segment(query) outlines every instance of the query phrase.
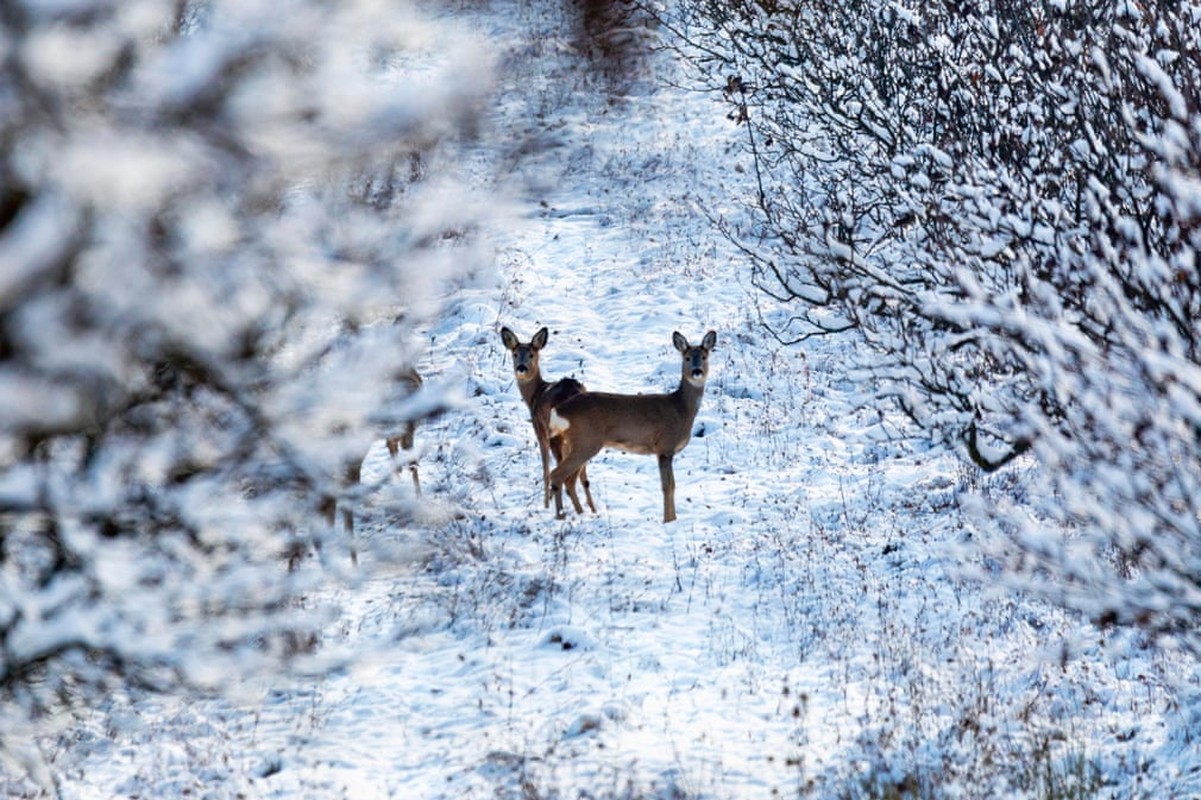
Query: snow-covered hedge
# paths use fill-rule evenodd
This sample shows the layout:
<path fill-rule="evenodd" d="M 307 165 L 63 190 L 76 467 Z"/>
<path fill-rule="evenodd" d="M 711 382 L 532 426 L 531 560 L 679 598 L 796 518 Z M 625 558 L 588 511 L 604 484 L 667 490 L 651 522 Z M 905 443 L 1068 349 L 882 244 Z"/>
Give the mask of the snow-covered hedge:
<path fill-rule="evenodd" d="M 662 18 L 713 86 L 726 92 L 756 170 L 753 223 L 724 222 L 747 254 L 760 287 L 787 305 L 777 320 L 778 334 L 789 339 L 854 328 L 870 346 L 860 371 L 870 401 L 901 408 L 922 432 L 991 471 L 1026 455 L 1043 486 L 1022 506 L 981 505 L 983 527 L 1005 531 L 994 549 L 1013 572 L 1104 621 L 1138 624 L 1201 648 L 1196 621 L 1201 610 L 1201 458 L 1201 268 L 1195 255 L 1201 243 L 1201 6 L 1194 2 L 920 3 L 825 0 L 687 0 Z"/>
<path fill-rule="evenodd" d="M 455 247 L 479 218 L 466 192 L 450 181 L 424 178 L 442 143 L 471 127 L 489 80 L 489 62 L 460 37 L 425 21 L 404 3 L 225 0 L 80 0 L 66 3 L 26 0 L 0 11 L 0 627 L 0 747 L 45 779 L 25 745 L 31 721 L 66 704 L 93 704 L 119 688 L 222 687 L 248 671 L 276 670 L 307 655 L 306 634 L 322 617 L 297 605 L 316 577 L 287 574 L 284 552 L 332 535 L 316 512 L 322 500 L 339 495 L 346 464 L 361 458 L 377 432 L 438 403 L 388 407 L 390 382 L 415 359 L 408 333 L 436 312 L 439 284 L 473 262 L 469 250 Z"/>

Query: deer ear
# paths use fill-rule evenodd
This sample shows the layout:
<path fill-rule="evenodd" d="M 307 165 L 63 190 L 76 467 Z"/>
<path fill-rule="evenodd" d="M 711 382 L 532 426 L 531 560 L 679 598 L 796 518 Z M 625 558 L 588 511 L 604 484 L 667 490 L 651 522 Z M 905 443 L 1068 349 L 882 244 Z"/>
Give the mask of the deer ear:
<path fill-rule="evenodd" d="M 547 327 L 543 327 L 536 333 L 531 342 L 534 349 L 539 350 L 545 346 L 547 342 L 549 334 Z"/>
<path fill-rule="evenodd" d="M 516 349 L 519 344 L 518 338 L 516 336 L 508 327 L 502 327 L 500 333 L 504 346 L 511 351 Z"/>
<path fill-rule="evenodd" d="M 702 346 L 705 350 L 710 351 L 716 346 L 716 335 L 715 331 L 711 330 L 706 333 L 706 334 L 702 342 Z"/>
<path fill-rule="evenodd" d="M 685 337 L 678 332 L 673 332 L 672 337 L 673 345 L 679 352 L 684 353 L 688 348 L 688 343 Z"/>

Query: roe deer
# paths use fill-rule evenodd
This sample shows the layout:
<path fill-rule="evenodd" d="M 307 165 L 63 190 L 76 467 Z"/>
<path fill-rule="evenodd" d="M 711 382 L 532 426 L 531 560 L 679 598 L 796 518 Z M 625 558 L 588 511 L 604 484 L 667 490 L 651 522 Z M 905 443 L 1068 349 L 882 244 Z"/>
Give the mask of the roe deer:
<path fill-rule="evenodd" d="M 550 434 L 548 422 L 552 408 L 585 391 L 583 384 L 573 378 L 566 378 L 550 383 L 542 379 L 539 363 L 541 350 L 546 344 L 549 333 L 546 327 L 541 328 L 528 344 L 522 344 L 510 328 L 504 327 L 500 332 L 504 346 L 512 353 L 514 373 L 520 393 L 529 410 L 541 456 L 544 497 L 544 507 L 550 507 L 549 455 L 554 455 L 556 465 L 563 460 L 561 439 Z M 577 478 L 583 484 L 586 500 L 590 509 L 596 511 L 585 469 L 581 467 L 565 477 L 568 494 L 577 513 L 584 512 L 576 491 Z"/>
<path fill-rule="evenodd" d="M 397 458 L 401 448 L 407 453 L 413 449 L 416 420 L 407 420 L 401 433 L 386 437 L 385 443 L 391 458 L 395 472 L 398 476 L 403 470 Z M 422 377 L 413 367 L 400 369 L 392 378 L 400 397 L 416 393 L 423 385 Z M 352 507 L 344 501 L 342 509 L 343 522 L 349 545 L 352 564 L 358 565 L 357 549 L 354 543 L 354 515 Z M 361 483 L 362 460 L 353 460 L 345 465 L 342 482 L 342 494 Z M 328 496 L 321 501 L 320 509 L 331 529 L 335 523 L 338 497 Z M 416 458 L 410 454 L 408 465 L 415 491 L 421 493 Z"/>
<path fill-rule="evenodd" d="M 566 477 L 579 470 L 604 447 L 614 447 L 630 452 L 657 456 L 664 500 L 664 523 L 675 520 L 673 457 L 688 444 L 708 373 L 708 358 L 717 341 L 715 331 L 708 331 L 699 346 L 691 346 L 679 332 L 673 333 L 673 344 L 682 356 L 681 379 L 676 391 L 666 394 L 634 395 L 586 392 L 562 403 L 551 410 L 548 422 L 551 434 L 562 438 L 565 457 L 550 474 L 550 483 L 555 495 L 556 516 L 563 518 L 561 488 Z"/>
<path fill-rule="evenodd" d="M 413 450 L 416 425 L 415 420 L 407 420 L 404 424 L 404 430 L 399 435 L 386 437 L 386 446 L 390 455 L 395 471 L 398 475 L 402 469 L 396 459 L 401 448 L 407 452 Z M 410 367 L 399 371 L 393 376 L 398 389 L 406 395 L 411 395 L 420 390 L 423 384 L 422 378 L 416 369 Z M 421 489 L 416 458 L 411 456 L 408 461 L 408 465 L 415 491 L 420 495 Z"/>

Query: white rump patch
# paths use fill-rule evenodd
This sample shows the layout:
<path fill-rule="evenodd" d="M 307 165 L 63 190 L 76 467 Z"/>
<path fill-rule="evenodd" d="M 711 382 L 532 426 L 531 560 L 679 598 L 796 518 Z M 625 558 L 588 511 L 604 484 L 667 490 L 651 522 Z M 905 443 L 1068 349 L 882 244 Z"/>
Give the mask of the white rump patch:
<path fill-rule="evenodd" d="M 552 409 L 549 416 L 548 424 L 550 431 L 553 435 L 560 435 L 570 427 L 569 421 L 557 413 L 557 409 Z"/>

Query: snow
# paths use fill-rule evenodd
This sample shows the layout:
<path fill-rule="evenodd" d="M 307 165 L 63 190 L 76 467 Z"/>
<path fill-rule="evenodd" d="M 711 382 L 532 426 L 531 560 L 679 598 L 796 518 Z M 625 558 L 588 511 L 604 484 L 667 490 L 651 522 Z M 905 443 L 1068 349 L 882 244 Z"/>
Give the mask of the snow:
<path fill-rule="evenodd" d="M 1147 81 L 1154 85 L 1169 105 L 1172 115 L 1179 120 L 1187 120 L 1188 112 L 1188 103 L 1156 60 L 1147 55 L 1135 62 L 1137 67 Z"/>
<path fill-rule="evenodd" d="M 116 35 L 90 33 L 80 35 L 63 26 L 49 31 L 39 32 L 30 37 L 22 48 L 29 71 L 36 80 L 48 83 L 57 83 L 72 87 L 85 84 L 100 76 L 118 56 L 122 43 Z"/>
<path fill-rule="evenodd" d="M 348 656 L 343 668 L 319 681 L 245 680 L 225 699 L 112 699 L 50 745 L 62 797 L 351 797 L 355 798 L 891 796 L 907 785 L 919 796 L 1039 797 L 1036 772 L 1069 772 L 1076 756 L 1098 769 L 1099 796 L 1183 797 L 1201 794 L 1201 762 L 1180 687 L 1198 691 L 1196 669 L 1185 655 L 1139 648 L 1068 614 L 987 581 L 988 564 L 967 547 L 957 496 L 975 477 L 951 457 L 893 439 L 888 422 L 857 403 L 871 389 L 847 378 L 848 339 L 812 339 L 786 348 L 764 331 L 746 263 L 696 209 L 728 207 L 731 195 L 749 192 L 728 151 L 740 136 L 711 97 L 639 82 L 614 98 L 554 86 L 578 77 L 565 25 L 548 13 L 499 2 L 457 12 L 500 57 L 498 114 L 529 121 L 532 151 L 495 193 L 520 199 L 485 236 L 497 268 L 451 290 L 448 316 L 427 331 L 421 369 L 428 381 L 461 383 L 457 406 L 417 430 L 424 495 L 418 498 L 377 441 L 367 455 L 365 485 L 382 484 L 365 519 L 359 576 L 333 590 L 344 614 L 327 626 L 323 646 Z M 692 440 L 675 459 L 679 521 L 664 526 L 656 460 L 607 450 L 588 465 L 599 512 L 557 522 L 543 505 L 537 445 L 497 331 L 504 324 L 525 338 L 545 324 L 552 332 L 541 361 L 544 377 L 576 376 L 592 389 L 628 393 L 669 391 L 680 377 L 673 330 L 696 342 L 711 327 L 718 338 Z M 397 527 L 388 511 L 398 501 L 422 508 L 417 526 Z M 514 155 L 484 135 L 479 159 L 488 165 Z M 223 243 L 221 219 L 196 221 L 196 237 Z M 168 187 L 126 185 L 117 194 L 130 203 Z M 549 37 L 531 58 L 527 27 Z"/>

